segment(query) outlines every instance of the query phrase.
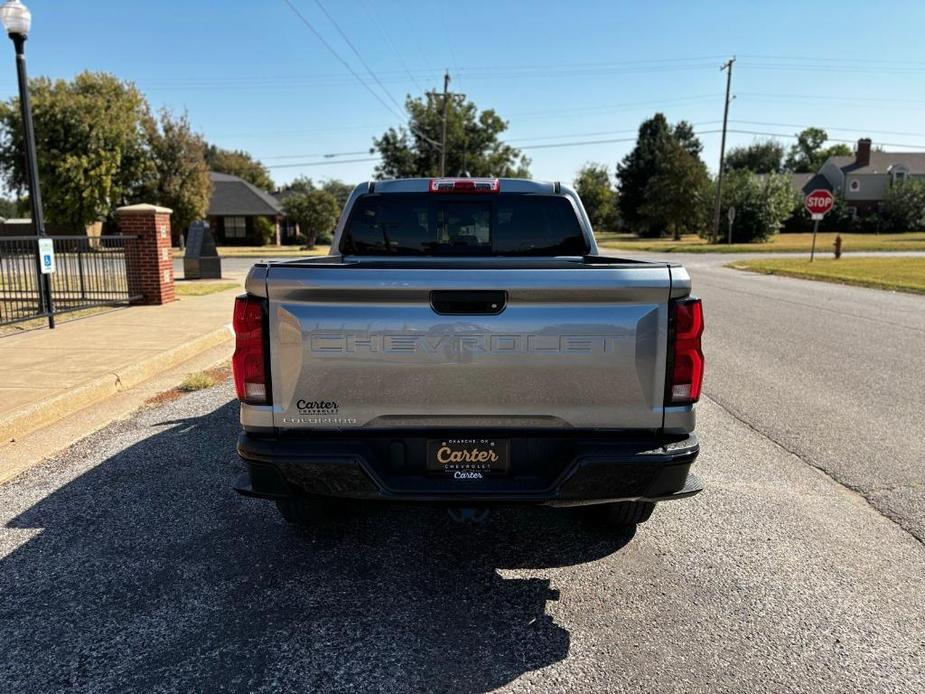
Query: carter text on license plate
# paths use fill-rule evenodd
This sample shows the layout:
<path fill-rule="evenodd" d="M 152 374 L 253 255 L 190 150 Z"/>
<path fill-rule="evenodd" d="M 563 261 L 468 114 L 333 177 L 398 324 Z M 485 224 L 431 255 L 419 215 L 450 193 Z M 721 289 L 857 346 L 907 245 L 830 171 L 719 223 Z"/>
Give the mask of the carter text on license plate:
<path fill-rule="evenodd" d="M 463 472 L 500 472 L 507 471 L 510 457 L 508 440 L 475 438 L 469 439 L 460 439 L 447 438 L 428 441 L 427 454 L 427 468 L 432 471 Z"/>

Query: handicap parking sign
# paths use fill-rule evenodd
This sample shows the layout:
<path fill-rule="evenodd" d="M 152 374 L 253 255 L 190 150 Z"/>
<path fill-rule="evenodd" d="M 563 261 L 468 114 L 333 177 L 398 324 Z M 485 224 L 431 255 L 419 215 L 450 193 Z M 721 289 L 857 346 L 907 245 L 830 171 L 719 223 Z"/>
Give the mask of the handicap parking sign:
<path fill-rule="evenodd" d="M 50 274 L 55 272 L 55 262 L 53 242 L 50 238 L 40 238 L 38 242 L 41 270 L 42 274 Z"/>

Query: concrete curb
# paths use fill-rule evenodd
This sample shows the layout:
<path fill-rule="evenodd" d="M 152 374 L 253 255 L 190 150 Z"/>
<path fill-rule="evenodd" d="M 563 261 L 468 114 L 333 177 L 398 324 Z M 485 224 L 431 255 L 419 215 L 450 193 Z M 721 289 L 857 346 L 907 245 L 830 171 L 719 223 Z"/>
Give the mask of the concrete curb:
<path fill-rule="evenodd" d="M 108 397 L 132 387 L 233 338 L 233 332 L 229 324 L 181 345 L 119 370 L 99 377 L 63 393 L 34 404 L 14 414 L 0 425 L 0 442 L 7 442 L 39 429 Z"/>

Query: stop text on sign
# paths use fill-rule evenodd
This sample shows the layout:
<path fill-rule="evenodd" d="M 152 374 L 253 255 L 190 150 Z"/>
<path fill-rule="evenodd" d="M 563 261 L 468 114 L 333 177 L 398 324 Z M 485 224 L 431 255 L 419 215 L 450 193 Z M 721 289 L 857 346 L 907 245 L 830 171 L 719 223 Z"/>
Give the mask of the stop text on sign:
<path fill-rule="evenodd" d="M 805 207 L 815 219 L 824 215 L 832 209 L 834 205 L 834 197 L 831 192 L 823 189 L 812 190 L 805 198 L 804 202 Z"/>
<path fill-rule="evenodd" d="M 831 207 L 832 203 L 831 198 L 820 196 L 816 197 L 811 197 L 807 198 L 807 206 L 814 208 L 822 208 Z"/>

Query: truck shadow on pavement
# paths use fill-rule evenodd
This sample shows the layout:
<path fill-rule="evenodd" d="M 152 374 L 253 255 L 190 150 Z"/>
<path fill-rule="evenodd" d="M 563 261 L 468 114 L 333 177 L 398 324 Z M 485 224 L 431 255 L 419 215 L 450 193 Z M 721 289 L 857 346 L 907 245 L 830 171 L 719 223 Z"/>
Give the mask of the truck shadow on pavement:
<path fill-rule="evenodd" d="M 568 657 L 570 634 L 546 612 L 547 603 L 559 597 L 548 576 L 561 567 L 598 559 L 619 550 L 629 539 L 591 530 L 569 514 L 543 509 L 499 510 L 485 527 L 457 526 L 442 509 L 377 505 L 345 514 L 308 532 L 286 527 L 271 503 L 237 497 L 229 487 L 243 468 L 233 450 L 238 424 L 236 403 L 228 402 L 215 411 L 168 423 L 169 406 L 143 413 L 128 423 L 117 424 L 78 445 L 90 457 L 123 438 L 135 441 L 18 515 L 7 527 L 42 529 L 0 562 L 0 626 L 7 665 L 0 672 L 0 691 L 94 690 L 292 690 L 487 691 Z"/>

